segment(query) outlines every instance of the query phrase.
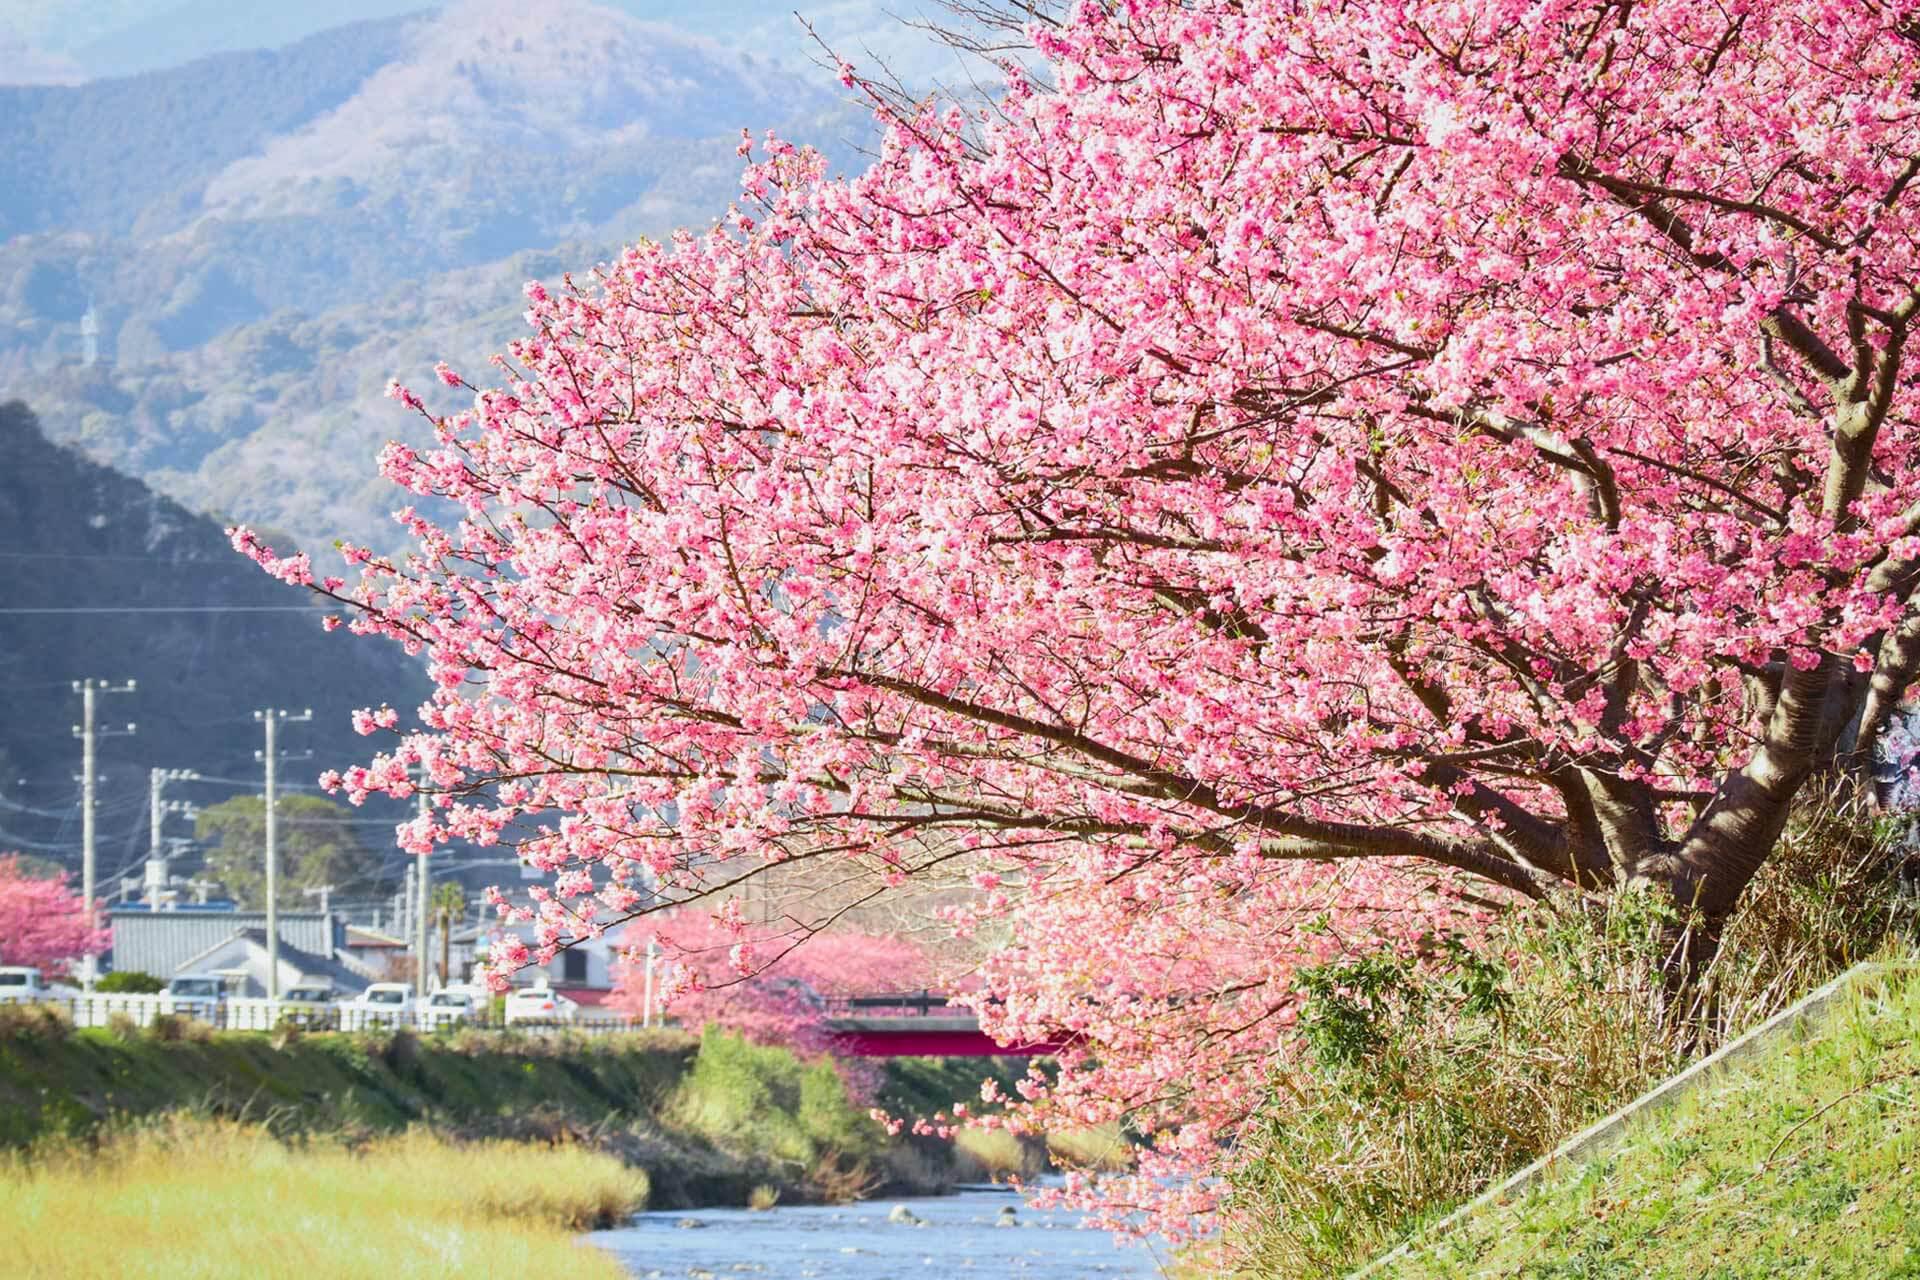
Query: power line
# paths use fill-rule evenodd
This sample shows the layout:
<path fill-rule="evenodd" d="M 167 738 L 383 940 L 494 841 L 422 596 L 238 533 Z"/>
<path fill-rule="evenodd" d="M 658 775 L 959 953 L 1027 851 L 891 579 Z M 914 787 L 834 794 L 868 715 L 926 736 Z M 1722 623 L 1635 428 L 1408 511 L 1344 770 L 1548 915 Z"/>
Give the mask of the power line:
<path fill-rule="evenodd" d="M 238 562 L 212 558 L 200 559 L 133 554 L 97 553 L 73 553 L 0 550 L 0 558 L 15 559 L 101 561 L 117 561 L 174 564 L 183 567 L 220 567 Z"/>
<path fill-rule="evenodd" d="M 309 605 L 221 605 L 217 606 L 76 606 L 46 607 L 0 607 L 0 615 L 87 615 L 110 614 L 183 614 L 270 613 L 289 612 L 312 614 L 320 612 L 320 607 Z"/>

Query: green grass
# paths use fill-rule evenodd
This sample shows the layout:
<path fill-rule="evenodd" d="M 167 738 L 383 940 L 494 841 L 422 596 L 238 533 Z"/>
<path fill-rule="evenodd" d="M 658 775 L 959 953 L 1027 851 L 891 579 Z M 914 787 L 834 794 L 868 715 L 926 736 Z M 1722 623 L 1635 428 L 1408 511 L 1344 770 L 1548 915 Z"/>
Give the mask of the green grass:
<path fill-rule="evenodd" d="M 666 1115 L 679 1126 L 723 1145 L 741 1146 L 801 1170 L 811 1170 L 826 1160 L 849 1168 L 876 1158 L 885 1142 L 885 1131 L 852 1102 L 830 1060 L 801 1061 L 784 1049 L 754 1044 L 710 1026 L 703 1037 L 693 1066 L 666 1107 Z"/>
<path fill-rule="evenodd" d="M 46 1137 L 82 1134 L 113 1119 L 181 1109 L 266 1120 L 279 1132 L 357 1128 L 391 1132 L 421 1122 L 480 1129 L 535 1112 L 580 1123 L 651 1114 L 688 1073 L 698 1042 L 680 1034 L 518 1041 L 499 1037 L 323 1034 L 283 1040 L 266 1034 L 223 1033 L 171 1040 L 147 1034 L 16 1026 L 0 1029 L 0 1147 L 24 1145 Z"/>
<path fill-rule="evenodd" d="M 202 1118 L 174 1118 L 109 1134 L 98 1146 L 67 1141 L 0 1158 L 0 1249 L 8 1275 L 30 1280 L 229 1279 L 437 1280 L 446 1276 L 564 1275 L 589 1280 L 626 1274 L 617 1263 L 577 1241 L 576 1232 L 624 1220 L 647 1203 L 647 1177 L 611 1157 L 582 1149 L 493 1142 L 456 1145 L 419 1130 L 355 1146 L 334 1138 L 282 1143 L 260 1126 Z"/>
<path fill-rule="evenodd" d="M 803 1062 L 784 1049 L 756 1046 L 714 1031 L 699 1039 L 677 1032 L 589 1038 L 482 1035 L 322 1034 L 287 1037 L 182 1027 L 161 1035 L 129 1028 L 75 1030 L 41 1010 L 0 1008 L 0 1151 L 82 1139 L 148 1118 L 181 1114 L 261 1123 L 278 1136 L 397 1133 L 419 1125 L 458 1138 L 586 1141 L 650 1172 L 663 1207 L 746 1203 L 756 1186 L 769 1186 L 788 1203 L 852 1199 L 870 1192 L 917 1194 L 939 1191 L 955 1179 L 951 1160 L 917 1151 L 906 1136 L 891 1140 L 851 1096 L 830 1062 Z M 966 1070 L 934 1062 L 925 1068 L 936 1075 Z"/>
<path fill-rule="evenodd" d="M 1863 977 L 1810 1031 L 1732 1066 L 1664 1112 L 1645 1118 L 1615 1152 L 1535 1188 L 1514 1202 L 1485 1209 L 1372 1274 L 1381 1278 L 1521 1277 L 1536 1280 L 1754 1280 L 1764 1277 L 1878 1280 L 1920 1276 L 1920 983 L 1920 971 Z"/>

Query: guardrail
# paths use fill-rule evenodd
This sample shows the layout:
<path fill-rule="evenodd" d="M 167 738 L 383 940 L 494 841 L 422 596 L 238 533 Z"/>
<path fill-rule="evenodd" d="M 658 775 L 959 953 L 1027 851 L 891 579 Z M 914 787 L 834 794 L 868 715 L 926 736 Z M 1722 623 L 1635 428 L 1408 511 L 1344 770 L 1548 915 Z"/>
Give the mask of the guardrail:
<path fill-rule="evenodd" d="M 157 994 L 95 994 L 52 997 L 36 1003 L 63 1010 L 76 1027 L 107 1027 L 123 1019 L 138 1027 L 150 1027 L 160 1015 L 183 1017 L 221 1029 L 241 1031 L 273 1031 L 287 1025 L 313 1031 L 361 1031 L 404 1029 L 428 1032 L 459 1027 L 544 1033 L 567 1031 L 590 1035 L 620 1034 L 641 1029 L 641 1019 L 623 1014 L 580 1013 L 569 1019 L 520 1019 L 507 1026 L 488 1009 L 465 1012 L 416 1006 L 410 1009 L 389 1009 L 349 1002 L 320 1004 L 253 997 L 226 997 L 216 1000 Z"/>

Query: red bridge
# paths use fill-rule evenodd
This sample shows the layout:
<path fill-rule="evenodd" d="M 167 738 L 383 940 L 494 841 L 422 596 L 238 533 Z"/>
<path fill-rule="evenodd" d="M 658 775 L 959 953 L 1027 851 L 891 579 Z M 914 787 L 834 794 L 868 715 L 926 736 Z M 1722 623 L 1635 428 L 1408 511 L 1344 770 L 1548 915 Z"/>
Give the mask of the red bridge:
<path fill-rule="evenodd" d="M 1056 1053 L 1062 1045 L 1052 1041 L 1004 1047 L 981 1031 L 972 1010 L 951 1003 L 943 993 L 924 991 L 848 997 L 832 1001 L 826 1025 L 834 1035 L 840 1052 L 849 1056 L 880 1057 L 907 1056 L 1036 1056 Z"/>

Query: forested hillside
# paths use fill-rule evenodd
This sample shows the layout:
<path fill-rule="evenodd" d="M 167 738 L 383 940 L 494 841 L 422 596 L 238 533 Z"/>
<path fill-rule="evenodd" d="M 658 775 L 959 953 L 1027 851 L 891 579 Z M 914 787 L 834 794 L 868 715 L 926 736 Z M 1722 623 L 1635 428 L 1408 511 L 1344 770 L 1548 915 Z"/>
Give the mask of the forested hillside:
<path fill-rule="evenodd" d="M 268 140 L 344 103 L 387 60 L 408 23 L 405 18 L 335 27 L 285 49 L 220 54 L 180 68 L 77 86 L 0 86 L 0 169 L 21 179 L 0 185 L 0 240 L 31 232 L 76 230 L 117 234 L 134 233 L 143 222 L 176 225 L 192 213 L 199 189 L 216 173 L 260 148 Z M 40 299 L 65 302 L 77 318 L 85 299 Z"/>
<path fill-rule="evenodd" d="M 288 765 L 286 776 L 297 787 L 328 766 L 364 759 L 369 747 L 349 727 L 353 708 L 385 701 L 410 710 L 427 695 L 425 674 L 391 646 L 362 644 L 321 631 L 319 615 L 232 553 L 219 524 L 45 438 L 32 411 L 17 402 L 0 404 L 0 731 L 0 848 L 14 847 L 69 863 L 78 843 L 73 802 L 80 749 L 68 730 L 79 717 L 72 679 L 137 680 L 136 693 L 101 699 L 102 725 L 138 724 L 138 734 L 101 742 L 102 883 L 145 853 L 147 771 L 154 766 L 192 768 L 213 776 L 247 780 L 260 776 L 252 754 L 261 741 L 252 710 L 272 705 L 314 709 L 313 724 L 286 731 L 287 751 L 313 750 L 313 760 Z M 233 794 L 229 787 L 195 794 L 203 803 Z"/>

